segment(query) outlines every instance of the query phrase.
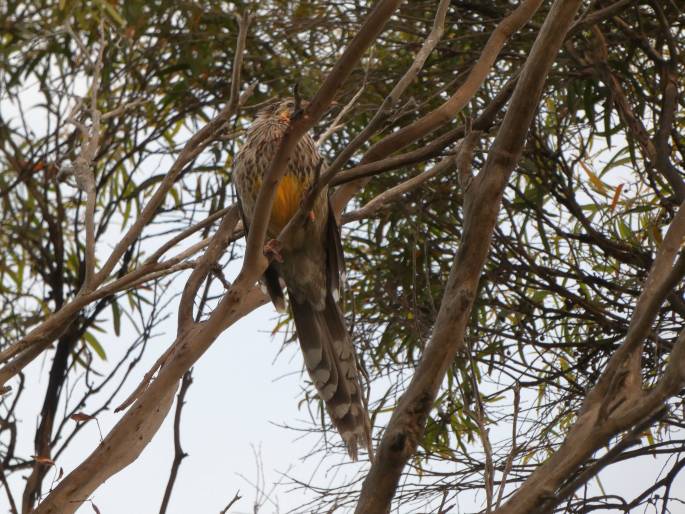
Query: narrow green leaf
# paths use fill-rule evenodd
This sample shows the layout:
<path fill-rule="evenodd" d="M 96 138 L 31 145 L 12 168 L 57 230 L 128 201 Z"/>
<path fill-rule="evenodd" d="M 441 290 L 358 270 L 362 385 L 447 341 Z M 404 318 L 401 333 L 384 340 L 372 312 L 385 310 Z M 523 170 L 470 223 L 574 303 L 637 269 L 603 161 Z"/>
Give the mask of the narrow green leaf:
<path fill-rule="evenodd" d="M 113 301 L 111 305 L 113 318 L 113 326 L 116 337 L 120 336 L 121 318 L 121 312 L 117 301 Z"/>
<path fill-rule="evenodd" d="M 86 342 L 95 352 L 102 360 L 107 360 L 106 353 L 103 347 L 93 335 L 93 334 L 89 332 L 85 332 L 83 337 Z"/>

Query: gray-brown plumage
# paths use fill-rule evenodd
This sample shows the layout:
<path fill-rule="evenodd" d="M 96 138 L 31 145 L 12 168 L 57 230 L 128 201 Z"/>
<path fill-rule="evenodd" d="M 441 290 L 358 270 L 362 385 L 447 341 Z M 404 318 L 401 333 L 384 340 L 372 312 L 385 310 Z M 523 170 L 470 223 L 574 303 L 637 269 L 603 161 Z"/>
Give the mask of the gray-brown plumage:
<path fill-rule="evenodd" d="M 281 251 L 282 262 L 273 261 L 262 279 L 275 306 L 282 311 L 285 307 L 281 278 L 285 284 L 306 368 L 335 426 L 340 433 L 352 458 L 356 460 L 358 446 L 366 447 L 371 456 L 370 424 L 367 410 L 364 404 L 354 348 L 345 325 L 344 317 L 338 304 L 340 281 L 343 265 L 339 229 L 329 206 L 328 191 L 324 190 L 316 201 L 307 223 L 296 231 L 286 248 Z M 245 226 L 248 231 L 253 218 L 255 205 L 263 177 L 269 167 L 295 108 L 293 99 L 287 99 L 262 109 L 248 130 L 246 142 L 237 155 L 233 172 L 233 179 L 241 206 Z M 276 237 L 299 208 L 304 195 L 315 179 L 321 158 L 312 138 L 307 133 L 299 142 L 289 161 L 287 171 L 277 189 L 268 228 L 268 237 Z"/>

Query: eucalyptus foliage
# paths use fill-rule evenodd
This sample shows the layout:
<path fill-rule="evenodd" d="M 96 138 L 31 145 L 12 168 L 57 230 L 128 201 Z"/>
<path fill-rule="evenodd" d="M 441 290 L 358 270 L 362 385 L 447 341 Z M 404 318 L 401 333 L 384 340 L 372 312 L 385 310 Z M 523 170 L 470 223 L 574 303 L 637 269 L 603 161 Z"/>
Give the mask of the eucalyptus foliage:
<path fill-rule="evenodd" d="M 508 493 L 559 445 L 590 387 L 625 334 L 642 285 L 667 226 L 683 198 L 675 183 L 683 180 L 685 116 L 685 17 L 678 1 L 635 1 L 624 4 L 593 26 L 579 21 L 573 28 L 548 80 L 523 156 L 509 186 L 467 334 L 468 350 L 453 363 L 407 479 L 396 494 L 397 505 L 432 505 L 445 513 L 462 491 L 482 491 L 484 459 L 478 414 L 492 430 L 493 460 L 500 477 L 511 459 Z M 228 101 L 238 13 L 252 13 L 241 86 L 256 86 L 240 115 L 213 145 L 184 170 L 156 217 L 118 266 L 120 276 L 141 263 L 162 241 L 232 203 L 230 168 L 248 123 L 258 108 L 272 98 L 313 93 L 359 25 L 371 2 L 318 0 L 251 2 L 8 0 L 0 5 L 0 245 L 0 344 L 8 346 L 79 291 L 84 279 L 83 216 L 86 197 L 67 167 L 79 153 L 81 134 L 68 120 L 76 103 L 85 96 L 101 40 L 105 42 L 97 104 L 102 113 L 127 108 L 106 120 L 95 164 L 97 243 L 105 247 L 136 219 L 182 143 Z M 348 280 L 345 304 L 369 383 L 379 427 L 383 425 L 417 364 L 430 335 L 462 226 L 462 195 L 455 172 L 436 177 L 383 208 L 375 217 L 347 224 L 343 231 Z M 57 411 L 69 377 L 86 374 L 91 396 L 108 380 L 124 383 L 157 322 L 167 313 L 165 291 L 178 275 L 170 275 L 120 294 L 103 298 L 67 325 L 50 353 L 49 382 L 35 438 L 36 455 L 60 455 L 77 430 L 65 422 L 80 409 Z M 330 162 L 360 132 L 409 65 L 431 27 L 437 2 L 413 0 L 403 6 L 345 84 L 334 107 L 317 129 L 319 136 L 355 94 L 362 93 L 321 149 Z M 442 39 L 380 133 L 369 143 L 440 105 L 463 81 L 495 26 L 512 8 L 510 1 L 476 2 L 453 0 Z M 679 492 L 669 489 L 682 462 L 682 393 L 621 460 L 659 454 L 670 456 L 674 477 L 624 498 L 577 493 L 563 508 L 572 513 L 601 508 L 622 511 L 646 504 L 664 505 Z M 481 89 L 461 117 L 444 126 L 441 135 L 476 118 L 516 78 L 549 7 L 547 1 L 531 22 L 510 40 Z M 29 384 L 21 381 L 0 405 L 1 469 L 5 476 L 32 471 L 22 503 L 31 507 L 44 487 L 45 468 L 14 450 L 17 405 Z M 685 316 L 681 284 L 670 293 L 644 346 L 643 367 L 647 381 L 661 374 Z M 426 169 L 459 144 L 450 137 L 428 160 L 376 175 L 350 205 L 351 209 Z M 119 333 L 122 322 L 134 324 L 139 334 L 122 362 L 109 362 L 104 376 L 93 374 L 93 363 L 108 359 L 104 331 Z M 320 495 L 312 507 L 320 513 L 355 500 L 355 484 L 331 492 L 315 481 L 309 485 Z M 482 165 L 505 108 L 483 126 L 473 165 L 475 173 Z M 312 421 L 305 430 L 321 431 L 318 401 L 311 389 Z M 613 2 L 586 2 L 583 15 L 589 18 Z M 238 242 L 223 263 L 242 258 Z M 676 87 L 674 100 L 665 95 L 670 83 Z M 514 448 L 510 436 L 513 422 L 518 432 Z M 206 289 L 207 309 L 216 290 Z M 112 397 L 99 400 L 103 408 L 112 405 Z M 657 162 L 660 151 L 669 162 Z"/>

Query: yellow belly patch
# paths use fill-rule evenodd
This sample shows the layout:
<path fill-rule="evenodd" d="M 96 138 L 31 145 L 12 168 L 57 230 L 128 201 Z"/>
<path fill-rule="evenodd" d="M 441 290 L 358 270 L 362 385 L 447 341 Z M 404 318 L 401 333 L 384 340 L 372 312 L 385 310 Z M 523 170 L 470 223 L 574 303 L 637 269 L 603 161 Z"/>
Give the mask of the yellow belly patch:
<path fill-rule="evenodd" d="M 295 177 L 291 175 L 285 175 L 282 179 L 276 191 L 272 209 L 270 224 L 270 229 L 275 232 L 280 232 L 300 207 L 301 201 L 306 189 L 306 185 L 304 184 Z"/>

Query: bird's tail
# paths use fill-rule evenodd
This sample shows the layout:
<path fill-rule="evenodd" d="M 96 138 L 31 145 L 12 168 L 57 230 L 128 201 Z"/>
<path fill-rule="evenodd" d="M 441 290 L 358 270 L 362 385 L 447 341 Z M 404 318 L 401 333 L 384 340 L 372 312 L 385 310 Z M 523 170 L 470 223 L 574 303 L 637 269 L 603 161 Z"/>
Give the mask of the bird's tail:
<path fill-rule="evenodd" d="M 356 461 L 358 446 L 366 448 L 371 460 L 373 456 L 369 415 L 363 400 L 360 379 L 356 361 L 355 351 L 346 329 L 342 313 L 337 303 L 328 292 L 324 310 L 317 311 L 308 301 L 300 303 L 291 295 L 291 304 L 295 323 L 307 370 L 320 396 L 324 402 L 333 424 L 341 435 L 351 458 Z"/>

